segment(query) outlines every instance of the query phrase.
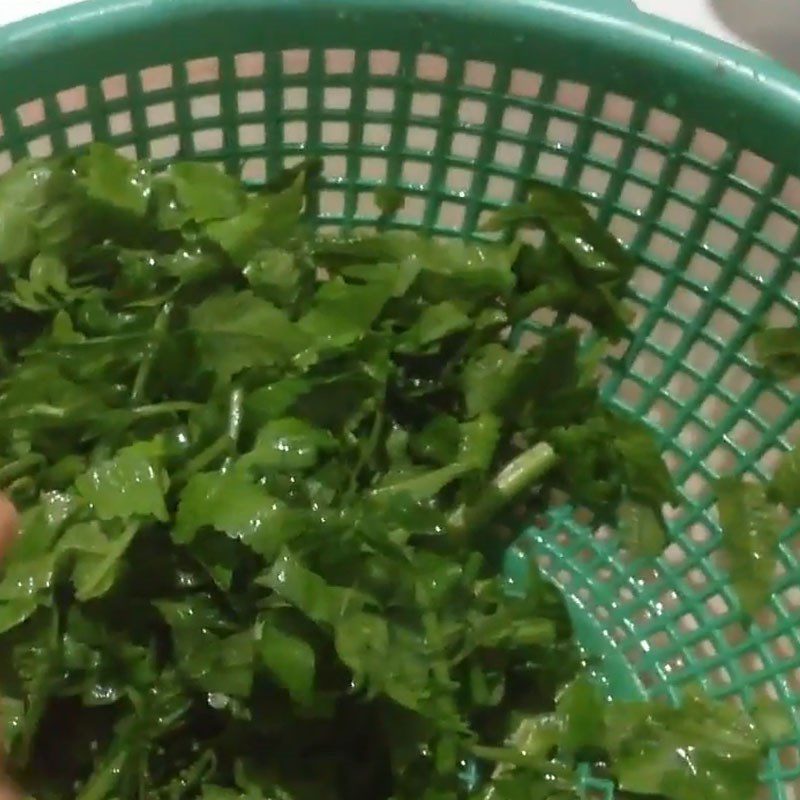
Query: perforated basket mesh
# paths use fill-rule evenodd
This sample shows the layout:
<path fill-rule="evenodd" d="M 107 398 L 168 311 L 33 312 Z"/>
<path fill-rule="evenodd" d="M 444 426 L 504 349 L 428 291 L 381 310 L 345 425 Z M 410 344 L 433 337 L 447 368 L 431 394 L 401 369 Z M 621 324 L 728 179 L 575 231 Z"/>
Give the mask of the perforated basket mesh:
<path fill-rule="evenodd" d="M 673 543 L 657 564 L 632 564 L 620 556 L 610 531 L 596 530 L 567 508 L 553 517 L 549 531 L 532 533 L 545 567 L 570 597 L 585 646 L 603 658 L 600 673 L 617 696 L 675 695 L 685 683 L 701 681 L 715 696 L 735 695 L 746 703 L 764 692 L 796 708 L 800 694 L 800 582 L 797 519 L 783 538 L 773 601 L 751 628 L 745 628 L 719 560 L 719 532 L 710 507 L 709 480 L 736 465 L 758 477 L 770 474 L 779 452 L 800 439 L 798 384 L 780 387 L 762 378 L 750 357 L 749 340 L 759 322 L 793 323 L 798 316 L 800 233 L 800 88 L 793 78 L 755 58 L 636 13 L 622 0 L 537 1 L 339 0 L 334 4 L 303 0 L 159 0 L 136 4 L 90 3 L 0 33 L 0 170 L 26 154 L 47 155 L 106 139 L 131 156 L 167 160 L 179 155 L 216 161 L 255 183 L 306 156 L 323 156 L 327 183 L 316 210 L 323 226 L 376 220 L 373 186 L 387 183 L 409 194 L 396 225 L 448 235 L 474 235 L 481 212 L 522 197 L 525 178 L 539 176 L 580 191 L 602 222 L 633 248 L 641 260 L 632 295 L 637 314 L 632 336 L 607 365 L 606 396 L 611 403 L 639 414 L 657 430 L 685 502 L 670 521 Z M 800 777 L 800 730 L 770 755 L 764 771 L 765 797 L 790 798 Z M 611 786 L 586 780 L 586 796 L 612 798 Z M 509 564 L 526 557 L 516 549 Z"/>

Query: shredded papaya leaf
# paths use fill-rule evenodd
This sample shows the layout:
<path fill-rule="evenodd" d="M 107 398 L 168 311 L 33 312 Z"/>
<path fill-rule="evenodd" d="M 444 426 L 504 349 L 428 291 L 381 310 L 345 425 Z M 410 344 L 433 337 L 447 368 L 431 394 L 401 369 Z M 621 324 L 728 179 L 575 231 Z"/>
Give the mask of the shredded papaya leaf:
<path fill-rule="evenodd" d="M 754 340 L 756 356 L 763 366 L 777 377 L 783 379 L 791 378 L 800 375 L 800 327 L 776 327 L 766 328 L 756 333 Z"/>
<path fill-rule="evenodd" d="M 497 559 L 523 508 L 530 520 L 546 518 L 555 495 L 618 527 L 623 545 L 639 556 L 657 556 L 669 539 L 662 508 L 680 501 L 652 429 L 603 402 L 598 373 L 606 342 L 627 332 L 625 292 L 636 261 L 567 191 L 532 182 L 527 203 L 499 212 L 493 227 L 537 226 L 546 232 L 543 244 L 442 241 L 386 229 L 403 198 L 392 189 L 378 191 L 379 231 L 317 236 L 306 217 L 320 164 L 309 161 L 255 189 L 205 163 L 176 163 L 159 173 L 98 143 L 79 156 L 21 161 L 0 182 L 0 485 L 21 509 L 22 534 L 0 571 L 0 691 L 10 772 L 35 800 L 418 800 L 573 800 L 582 796 L 580 763 L 605 759 L 609 773 L 630 796 L 746 798 L 768 744 L 792 728 L 772 707 L 757 708 L 757 722 L 696 696 L 682 707 L 608 703 L 585 677 L 566 599 L 531 560 L 526 593 L 509 586 Z M 731 530 L 736 584 L 752 609 L 764 599 L 775 536 L 768 503 L 797 508 L 797 463 L 788 455 L 768 488 L 722 491 L 723 525 Z M 531 346 L 517 349 L 509 329 L 542 307 L 559 315 Z M 563 322 L 570 314 L 589 322 L 589 337 Z"/>

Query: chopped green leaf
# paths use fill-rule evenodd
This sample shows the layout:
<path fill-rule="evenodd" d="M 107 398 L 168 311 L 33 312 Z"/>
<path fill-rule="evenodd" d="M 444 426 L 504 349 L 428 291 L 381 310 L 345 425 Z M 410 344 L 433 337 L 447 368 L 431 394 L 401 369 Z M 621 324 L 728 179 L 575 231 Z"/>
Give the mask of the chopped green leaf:
<path fill-rule="evenodd" d="M 112 458 L 98 463 L 77 479 L 76 487 L 81 496 L 89 503 L 100 520 L 137 518 L 144 519 L 151 517 L 161 520 L 167 520 L 167 511 L 164 499 L 166 481 L 161 465 L 161 448 L 157 442 L 141 442 L 122 449 Z"/>
<path fill-rule="evenodd" d="M 269 619 L 264 619 L 257 637 L 257 649 L 261 659 L 266 667 L 275 677 L 280 684 L 286 688 L 295 700 L 303 705 L 311 705 L 316 667 L 316 656 L 313 648 L 301 637 L 287 633 Z"/>
<path fill-rule="evenodd" d="M 778 377 L 785 379 L 800 375 L 800 326 L 778 327 L 768 328 L 757 333 L 754 338 L 756 356 L 763 365 Z"/>
<path fill-rule="evenodd" d="M 91 145 L 86 155 L 79 160 L 80 182 L 91 199 L 101 204 L 133 215 L 140 218 L 144 216 L 148 205 L 150 193 L 150 178 L 148 172 L 118 153 L 109 145 L 97 142 Z"/>
<path fill-rule="evenodd" d="M 374 192 L 376 204 L 381 212 L 386 215 L 391 215 L 402 209 L 405 203 L 405 196 L 399 189 L 387 186 L 378 186 Z"/>
<path fill-rule="evenodd" d="M 190 218 L 200 223 L 233 217 L 241 211 L 244 204 L 244 192 L 239 182 L 211 164 L 186 162 L 174 164 L 168 169 L 168 174 L 174 184 L 177 201 L 186 211 Z"/>
<path fill-rule="evenodd" d="M 208 163 L 177 162 L 160 171 L 97 143 L 76 154 L 23 160 L 0 179 L 0 488 L 18 507 L 22 530 L 0 566 L 0 699 L 6 711 L 7 768 L 34 798 L 57 800 L 578 800 L 595 768 L 625 796 L 683 800 L 752 800 L 767 748 L 792 744 L 798 726 L 784 708 L 758 702 L 750 715 L 690 692 L 678 708 L 662 702 L 612 703 L 583 673 L 584 666 L 604 672 L 577 640 L 598 597 L 574 605 L 539 566 L 539 555 L 550 553 L 549 571 L 581 550 L 580 532 L 610 526 L 633 555 L 658 556 L 667 542 L 663 506 L 682 502 L 662 453 L 676 446 L 608 396 L 624 375 L 603 386 L 602 374 L 624 368 L 606 342 L 634 339 L 626 298 L 635 261 L 570 191 L 533 181 L 526 202 L 499 212 L 493 225 L 511 229 L 500 243 L 389 230 L 403 199 L 394 189 L 379 189 L 377 229 L 322 235 L 305 212 L 319 209 L 318 157 L 252 186 Z M 769 596 L 781 523 L 798 509 L 799 466 L 793 450 L 764 485 L 723 478 L 718 506 L 734 587 L 751 616 Z M 789 374 L 795 330 L 757 336 L 764 361 Z M 518 224 L 538 229 L 528 242 L 513 237 Z M 531 538 L 512 539 L 527 525 L 541 529 Z"/>
<path fill-rule="evenodd" d="M 719 521 L 723 536 L 723 542 L 729 561 L 731 580 L 744 611 L 750 615 L 757 614 L 768 600 L 776 566 L 778 540 L 780 529 L 776 507 L 768 500 L 764 485 L 725 476 L 717 481 L 716 490 Z"/>
<path fill-rule="evenodd" d="M 122 567 L 123 558 L 137 531 L 137 525 L 130 525 L 126 528 L 106 526 L 105 530 L 96 522 L 78 524 L 70 528 L 59 541 L 59 553 L 70 553 L 75 561 L 72 570 L 72 577 L 77 599 L 83 602 L 102 596 L 112 587 Z"/>
<path fill-rule="evenodd" d="M 259 432 L 253 450 L 243 456 L 240 464 L 261 469 L 275 469 L 288 471 L 309 469 L 318 462 L 320 451 L 335 448 L 335 441 L 328 432 L 310 425 L 302 419 L 288 417 L 268 422 Z"/>
<path fill-rule="evenodd" d="M 635 556 L 656 557 L 663 552 L 666 542 L 664 521 L 659 512 L 650 507 L 634 501 L 625 501 L 619 508 L 619 518 L 620 532 L 624 546 Z"/>
<path fill-rule="evenodd" d="M 228 378 L 249 367 L 288 363 L 306 347 L 312 343 L 309 337 L 278 308 L 248 291 L 236 292 L 226 291 L 209 298 L 191 312 L 192 325 L 198 336 L 201 356 L 204 366 L 216 373 Z"/>
<path fill-rule="evenodd" d="M 769 486 L 769 492 L 772 497 L 791 511 L 797 511 L 800 507 L 800 448 L 795 448 L 783 455 Z"/>
<path fill-rule="evenodd" d="M 192 477 L 182 492 L 173 533 L 173 540 L 181 544 L 190 544 L 198 530 L 205 526 L 209 526 L 241 542 L 265 557 L 274 557 L 285 542 L 297 532 L 298 519 L 288 510 L 283 502 L 269 495 L 267 491 L 239 470 L 220 473 L 200 473 Z"/>

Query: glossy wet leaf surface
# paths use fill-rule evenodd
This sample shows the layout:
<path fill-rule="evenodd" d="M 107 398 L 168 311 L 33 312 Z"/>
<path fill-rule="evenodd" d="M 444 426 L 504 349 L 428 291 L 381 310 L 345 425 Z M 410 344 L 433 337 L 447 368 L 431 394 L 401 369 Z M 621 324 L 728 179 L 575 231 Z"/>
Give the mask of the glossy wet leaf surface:
<path fill-rule="evenodd" d="M 11 771 L 40 800 L 577 800 L 582 760 L 598 763 L 629 793 L 683 800 L 749 797 L 765 749 L 793 728 L 772 706 L 757 707 L 753 719 L 692 695 L 681 711 L 655 704 L 610 705 L 584 676 L 565 600 L 530 558 L 526 581 L 509 584 L 499 569 L 512 532 L 529 523 L 548 526 L 553 503 L 569 503 L 619 530 L 621 543 L 636 556 L 656 557 L 668 541 L 663 508 L 681 502 L 650 427 L 603 404 L 598 381 L 607 340 L 625 336 L 630 315 L 624 300 L 634 261 L 571 193 L 534 181 L 525 203 L 499 212 L 493 227 L 533 226 L 544 232 L 541 244 L 444 241 L 384 229 L 403 200 L 393 190 L 380 191 L 381 231 L 316 235 L 305 210 L 319 167 L 306 162 L 255 191 L 207 163 L 177 163 L 160 173 L 96 144 L 80 155 L 21 162 L 0 181 L 0 480 L 22 511 L 22 534 L 0 574 L 0 687 Z M 748 611 L 756 611 L 769 589 L 778 529 L 772 511 L 797 509 L 797 464 L 788 454 L 768 487 L 723 484 L 720 505 L 734 581 Z M 515 344 L 521 320 L 544 309 L 555 319 Z M 763 346 L 785 368 L 792 355 L 791 334 Z"/>

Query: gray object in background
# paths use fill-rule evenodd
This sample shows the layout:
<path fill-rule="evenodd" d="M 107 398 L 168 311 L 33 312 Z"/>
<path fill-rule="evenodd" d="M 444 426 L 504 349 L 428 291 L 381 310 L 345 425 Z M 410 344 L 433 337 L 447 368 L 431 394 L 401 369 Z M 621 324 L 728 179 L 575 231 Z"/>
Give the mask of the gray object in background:
<path fill-rule="evenodd" d="M 713 9 L 725 26 L 752 46 L 768 54 L 789 68 L 800 71 L 800 0 L 712 0 Z"/>

